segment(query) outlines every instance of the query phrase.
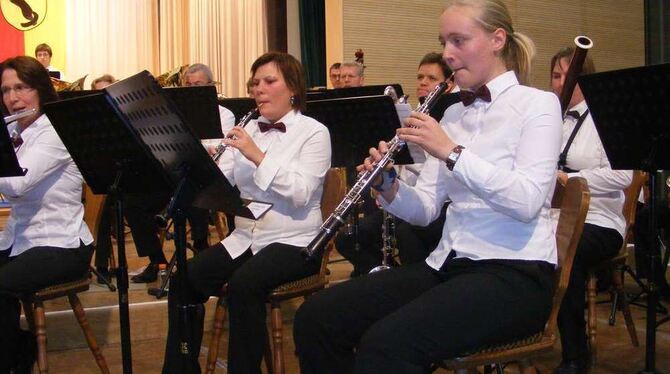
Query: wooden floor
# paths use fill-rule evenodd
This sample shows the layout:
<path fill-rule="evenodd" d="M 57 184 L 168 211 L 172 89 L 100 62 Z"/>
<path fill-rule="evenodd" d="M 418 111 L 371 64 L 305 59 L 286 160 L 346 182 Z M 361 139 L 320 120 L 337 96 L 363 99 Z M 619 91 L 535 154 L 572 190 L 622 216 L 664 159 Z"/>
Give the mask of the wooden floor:
<path fill-rule="evenodd" d="M 167 308 L 165 303 L 147 295 L 145 285 L 132 285 L 129 295 L 131 305 L 132 347 L 132 361 L 134 373 L 160 373 L 164 351 Z M 644 309 L 632 306 L 641 346 L 637 348 L 631 346 L 620 312 L 615 326 L 608 326 L 609 304 L 599 304 L 598 309 L 598 333 L 599 361 L 592 372 L 605 374 L 622 373 L 635 373 L 644 368 L 645 352 L 645 314 Z M 49 364 L 51 373 L 81 374 L 98 372 L 91 354 L 83 342 L 82 335 L 74 321 L 69 322 L 60 318 L 61 314 L 66 314 L 69 307 L 64 299 L 47 305 L 47 329 L 49 333 Z M 81 297 L 97 338 L 103 342 L 102 349 L 112 373 L 122 373 L 121 351 L 118 335 L 118 321 L 112 317 L 116 311 L 117 295 L 97 285 Z M 656 369 L 670 374 L 670 322 L 660 327 L 657 334 Z M 291 353 L 294 349 L 292 338 L 292 315 L 300 303 L 296 302 L 284 308 L 285 331 L 284 349 L 287 359 L 287 373 L 299 373 L 297 361 Z M 555 351 L 538 359 L 535 363 L 542 373 L 551 373 L 560 359 L 560 344 Z M 352 268 L 348 262 L 340 262 L 329 265 L 332 282 L 346 281 Z M 137 258 L 131 241 L 127 246 L 129 269 L 134 270 L 146 264 L 146 260 Z M 224 334 L 221 345 L 217 373 L 225 373 L 227 338 Z M 207 353 L 206 345 L 210 336 L 206 334 L 201 352 L 201 361 L 204 369 L 204 358 Z M 172 254 L 171 243 L 166 243 L 166 255 Z M 631 293 L 637 291 L 628 280 L 626 285 Z M 505 373 L 517 373 L 516 367 L 509 366 Z M 209 311 L 214 302 L 213 298 L 209 304 Z"/>

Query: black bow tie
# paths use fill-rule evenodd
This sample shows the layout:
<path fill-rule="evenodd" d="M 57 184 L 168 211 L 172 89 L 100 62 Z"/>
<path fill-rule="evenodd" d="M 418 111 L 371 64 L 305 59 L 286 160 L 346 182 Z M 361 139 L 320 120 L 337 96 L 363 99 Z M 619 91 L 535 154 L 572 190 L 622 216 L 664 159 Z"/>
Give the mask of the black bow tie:
<path fill-rule="evenodd" d="M 281 122 L 271 123 L 262 122 L 258 122 L 258 126 L 261 132 L 266 132 L 270 130 L 271 129 L 276 129 L 281 132 L 285 133 L 286 132 L 286 128 L 285 124 Z"/>
<path fill-rule="evenodd" d="M 491 101 L 491 94 L 489 90 L 486 85 L 482 86 L 475 92 L 462 90 L 459 93 L 460 98 L 464 106 L 468 106 L 472 104 L 478 98 L 484 101 L 489 102 Z"/>
<path fill-rule="evenodd" d="M 581 116 L 579 112 L 575 110 L 574 111 L 570 111 L 566 112 L 566 118 L 569 117 L 573 117 L 575 119 L 579 119 Z"/>

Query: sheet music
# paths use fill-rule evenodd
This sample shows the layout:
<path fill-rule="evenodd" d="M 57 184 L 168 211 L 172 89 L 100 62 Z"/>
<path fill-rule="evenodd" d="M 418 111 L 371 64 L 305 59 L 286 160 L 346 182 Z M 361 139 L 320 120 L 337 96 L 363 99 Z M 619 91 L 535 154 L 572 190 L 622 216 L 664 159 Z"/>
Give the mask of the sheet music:
<path fill-rule="evenodd" d="M 410 155 L 414 161 L 415 164 L 419 164 L 424 163 L 426 159 L 426 155 L 423 149 L 419 146 L 413 143 L 407 143 L 407 145 Z M 405 103 L 403 104 L 395 104 L 395 107 L 402 126 L 405 127 L 404 120 L 411 114 L 412 109 L 409 103 Z"/>

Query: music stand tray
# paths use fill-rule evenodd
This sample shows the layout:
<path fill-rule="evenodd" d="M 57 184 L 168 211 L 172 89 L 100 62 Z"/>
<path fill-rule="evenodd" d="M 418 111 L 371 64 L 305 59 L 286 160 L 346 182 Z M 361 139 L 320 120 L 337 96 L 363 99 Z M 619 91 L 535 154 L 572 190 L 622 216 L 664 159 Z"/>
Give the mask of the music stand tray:
<path fill-rule="evenodd" d="M 655 191 L 656 171 L 660 169 L 670 169 L 670 128 L 668 123 L 670 116 L 670 64 L 662 64 L 593 74 L 579 77 L 578 81 L 592 115 L 597 130 L 613 169 L 640 169 L 649 172 L 650 199 L 650 233 L 651 253 L 649 277 L 649 290 L 647 316 L 646 355 L 644 373 L 658 373 L 655 368 L 655 334 L 657 325 L 655 313 L 658 296 L 654 281 L 655 277 L 654 272 L 658 258 Z"/>
<path fill-rule="evenodd" d="M 376 85 L 371 85 L 356 87 L 351 87 L 332 89 L 313 90 L 307 91 L 307 101 L 325 100 L 330 99 L 369 96 L 376 96 L 383 95 L 388 86 L 392 86 L 397 94 L 398 98 L 402 97 L 404 93 L 401 85 L 397 83 L 392 84 Z"/>

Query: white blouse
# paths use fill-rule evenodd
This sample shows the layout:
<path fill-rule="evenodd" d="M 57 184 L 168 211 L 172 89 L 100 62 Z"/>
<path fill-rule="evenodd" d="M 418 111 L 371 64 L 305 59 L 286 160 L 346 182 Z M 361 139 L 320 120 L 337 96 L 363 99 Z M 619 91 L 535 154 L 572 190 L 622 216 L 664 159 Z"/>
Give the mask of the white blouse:
<path fill-rule="evenodd" d="M 23 143 L 16 150 L 19 165 L 27 170 L 26 176 L 0 178 L 0 191 L 12 205 L 11 212 L 6 228 L 0 234 L 0 250 L 6 250 L 11 247 L 10 256 L 16 256 L 33 247 L 46 246 L 65 248 L 75 248 L 80 246 L 80 240 L 85 244 L 92 244 L 93 238 L 83 219 L 84 209 L 82 202 L 82 192 L 83 178 L 67 150 L 55 131 L 46 115 L 42 115 L 21 133 Z M 16 122 L 7 126 L 10 133 L 17 127 Z"/>

